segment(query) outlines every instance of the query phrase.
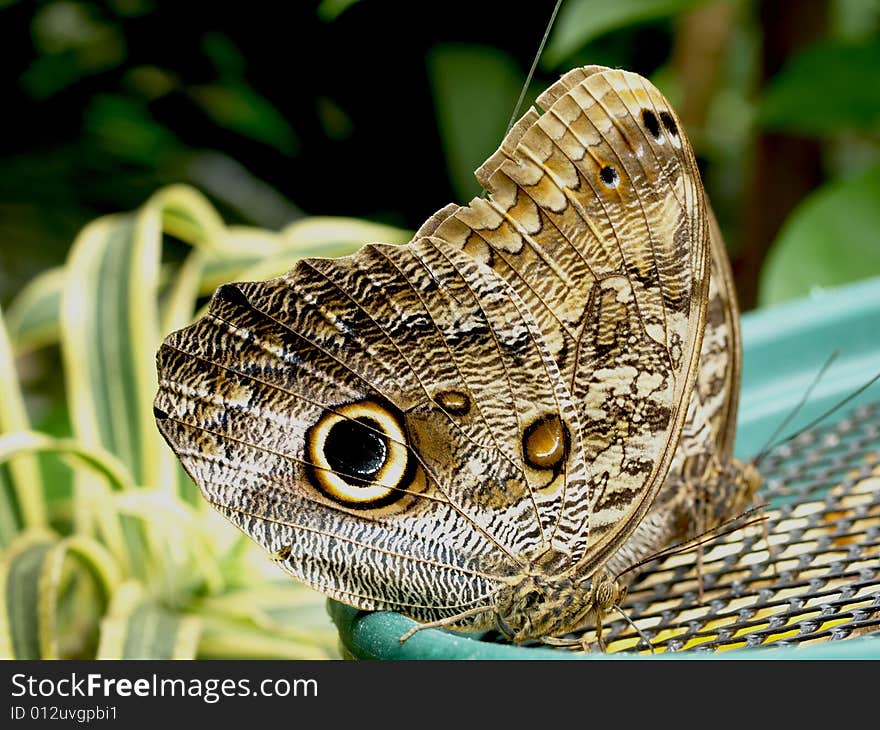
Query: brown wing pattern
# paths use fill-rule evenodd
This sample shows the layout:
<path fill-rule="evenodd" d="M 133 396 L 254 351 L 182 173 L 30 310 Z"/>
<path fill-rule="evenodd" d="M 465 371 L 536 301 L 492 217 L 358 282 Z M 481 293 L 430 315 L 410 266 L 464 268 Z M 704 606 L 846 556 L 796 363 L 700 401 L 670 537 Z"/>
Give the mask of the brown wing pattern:
<path fill-rule="evenodd" d="M 698 374 L 701 346 L 709 362 L 720 342 L 703 344 L 710 265 L 710 220 L 692 151 L 663 95 L 641 77 L 623 71 L 589 67 L 568 73 L 537 100 L 546 111 L 530 110 L 507 135 L 500 148 L 476 173 L 490 195 L 434 214 L 407 247 L 369 246 L 349 258 L 301 261 L 289 274 L 269 282 L 228 285 L 217 292 L 206 317 L 168 338 L 159 353 L 160 389 L 155 402 L 159 427 L 209 501 L 303 581 L 340 600 L 365 609 L 392 608 L 426 621 L 455 616 L 472 607 L 491 607 L 503 585 L 530 579 L 536 564 L 586 579 L 620 548 L 647 515 L 673 462 Z M 729 407 L 718 408 L 717 379 L 707 366 L 694 421 L 734 419 Z"/>
<path fill-rule="evenodd" d="M 669 468 L 684 421 L 701 344 L 709 276 L 708 222 L 704 197 L 693 155 L 676 117 L 661 94 L 640 76 L 622 71 L 590 67 L 568 73 L 537 100 L 546 112 L 529 111 L 513 128 L 495 154 L 476 173 L 489 195 L 463 207 L 450 206 L 435 214 L 415 236 L 433 235 L 456 244 L 506 278 L 532 311 L 580 411 L 587 460 L 591 470 L 587 494 L 569 493 L 562 521 L 575 554 L 599 561 L 619 546 L 649 508 Z M 618 329 L 628 332 L 625 339 L 616 336 Z"/>
<path fill-rule="evenodd" d="M 438 619 L 478 605 L 489 605 L 501 579 L 521 569 L 530 555 L 553 545 L 555 523 L 567 487 L 582 489 L 584 473 L 577 417 L 556 367 L 524 305 L 500 277 L 442 241 L 425 239 L 408 246 L 369 246 L 346 258 L 304 260 L 285 276 L 265 282 L 225 285 L 214 295 L 207 316 L 167 338 L 158 355 L 160 386 L 155 403 L 159 428 L 205 496 L 222 514 L 280 559 L 283 566 L 300 579 L 331 596 L 364 609 L 396 609 L 420 619 Z M 509 436 L 550 415 L 569 426 L 569 456 L 557 480 L 525 464 L 518 442 Z"/>

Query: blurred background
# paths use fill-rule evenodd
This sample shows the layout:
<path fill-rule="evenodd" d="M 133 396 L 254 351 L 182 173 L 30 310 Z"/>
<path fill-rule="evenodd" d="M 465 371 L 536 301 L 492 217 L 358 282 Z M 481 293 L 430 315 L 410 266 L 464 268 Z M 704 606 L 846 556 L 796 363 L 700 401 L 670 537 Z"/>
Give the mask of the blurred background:
<path fill-rule="evenodd" d="M 272 571 L 207 508 L 159 438 L 149 412 L 155 385 L 153 355 L 163 334 L 188 322 L 219 282 L 277 275 L 301 254 L 345 254 L 370 239 L 401 243 L 437 209 L 481 193 L 472 173 L 499 145 L 556 1 L 419 3 L 349 0 L 310 2 L 184 3 L 167 0 L 0 0 L 3 104 L 0 171 L 0 656 L 303 657 L 335 655 L 335 634 L 324 616 L 323 599 Z M 684 122 L 727 243 L 743 310 L 775 304 L 880 272 L 880 0 L 565 0 L 526 96 L 526 105 L 569 68 L 589 63 L 629 69 L 648 77 L 666 94 Z M 76 238 L 90 220 L 118 213 L 95 226 Z"/>
<path fill-rule="evenodd" d="M 376 0 L 196 5 L 159 0 L 107 0 L 103 2 L 1 0 L 0 40 L 5 51 L 0 77 L 5 98 L 0 161 L 0 304 L 5 304 L 30 276 L 62 261 L 78 229 L 99 214 L 133 209 L 163 184 L 186 181 L 205 193 L 227 219 L 275 229 L 307 213 L 358 216 L 413 229 L 448 201 L 465 202 L 478 191 L 471 172 L 498 145 L 554 4 L 551 0 L 521 4 L 447 1 L 434 7 Z M 678 108 L 699 156 L 708 192 L 719 216 L 734 263 L 743 308 L 778 301 L 810 288 L 880 272 L 880 248 L 873 239 L 880 222 L 880 4 L 875 0 L 714 1 L 676 0 L 565 0 L 530 91 L 531 99 L 569 67 L 589 63 L 623 67 L 652 78 Z M 792 271 L 769 273 L 774 279 L 760 288 L 764 264 Z"/>

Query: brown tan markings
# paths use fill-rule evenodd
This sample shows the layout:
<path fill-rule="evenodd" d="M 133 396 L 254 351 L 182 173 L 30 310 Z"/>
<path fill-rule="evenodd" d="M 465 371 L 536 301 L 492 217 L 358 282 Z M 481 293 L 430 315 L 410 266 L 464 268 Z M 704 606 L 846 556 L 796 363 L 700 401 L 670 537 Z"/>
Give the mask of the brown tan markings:
<path fill-rule="evenodd" d="M 159 354 L 158 426 L 210 503 L 282 562 L 292 575 L 333 597 L 363 609 L 395 609 L 429 625 L 497 629 L 513 640 L 565 643 L 564 635 L 588 624 L 599 626 L 625 593 L 611 569 L 614 557 L 647 517 L 666 479 L 688 415 L 703 338 L 710 268 L 707 207 L 693 153 L 665 99 L 644 78 L 619 70 L 585 66 L 566 75 L 538 98 L 544 113 L 531 109 L 476 174 L 489 194 L 464 206 L 449 206 L 428 220 L 408 246 L 369 245 L 350 258 L 305 260 L 278 280 L 238 284 L 217 293 L 206 317 L 169 337 Z M 395 485 L 410 483 L 400 499 Z"/>

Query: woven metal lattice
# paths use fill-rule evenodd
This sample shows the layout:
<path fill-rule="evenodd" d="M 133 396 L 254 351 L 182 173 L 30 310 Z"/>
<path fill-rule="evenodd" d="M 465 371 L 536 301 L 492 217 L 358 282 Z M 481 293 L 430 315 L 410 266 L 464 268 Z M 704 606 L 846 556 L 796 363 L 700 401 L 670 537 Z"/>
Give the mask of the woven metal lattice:
<path fill-rule="evenodd" d="M 758 498 L 769 503 L 766 523 L 741 528 L 704 546 L 702 570 L 703 595 L 700 599 L 695 550 L 674 555 L 647 568 L 631 586 L 623 609 L 656 651 L 719 651 L 742 648 L 790 645 L 843 639 L 866 634 L 880 634 L 880 400 L 851 411 L 839 421 L 812 429 L 771 452 L 760 465 L 765 482 Z M 624 619 L 609 621 L 603 631 L 607 652 L 650 652 L 645 642 Z"/>
<path fill-rule="evenodd" d="M 703 548 L 703 598 L 699 598 L 695 552 L 672 556 L 644 572 L 631 588 L 624 608 L 656 651 L 714 651 L 748 647 L 799 644 L 839 639 L 880 632 L 880 400 L 853 410 L 838 422 L 813 428 L 769 454 L 760 467 L 766 483 L 759 496 L 770 503 L 765 524 L 740 529 Z M 607 626 L 607 651 L 647 650 L 645 643 L 628 624 L 619 619 Z"/>

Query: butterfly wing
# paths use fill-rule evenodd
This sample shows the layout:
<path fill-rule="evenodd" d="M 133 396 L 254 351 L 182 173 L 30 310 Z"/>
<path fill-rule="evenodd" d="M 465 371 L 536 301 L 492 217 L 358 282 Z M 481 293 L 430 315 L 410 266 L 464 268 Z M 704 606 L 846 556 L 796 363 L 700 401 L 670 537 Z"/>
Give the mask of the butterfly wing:
<path fill-rule="evenodd" d="M 728 463 L 733 457 L 740 389 L 742 361 L 742 346 L 738 303 L 733 275 L 722 234 L 716 218 L 708 206 L 712 257 L 712 270 L 707 311 L 706 329 L 700 358 L 701 362 L 697 380 L 696 392 L 705 408 L 712 433 L 714 452 L 722 463 Z"/>
<path fill-rule="evenodd" d="M 616 573 L 623 571 L 673 543 L 684 541 L 729 518 L 742 506 L 738 499 L 731 499 L 731 492 L 737 493 L 722 465 L 731 464 L 736 426 L 742 355 L 738 308 L 733 278 L 722 235 L 711 207 L 707 205 L 710 229 L 711 271 L 705 329 L 696 381 L 688 406 L 687 417 L 669 473 L 649 512 L 609 562 L 608 569 Z"/>
<path fill-rule="evenodd" d="M 160 389 L 154 402 L 159 428 L 209 502 L 268 551 L 293 575 L 330 596 L 363 609 L 394 609 L 423 620 L 435 620 L 491 603 L 500 580 L 522 568 L 529 555 L 553 546 L 560 507 L 567 489 L 582 489 L 585 477 L 578 417 L 556 366 L 523 302 L 498 275 L 441 240 L 425 238 L 406 246 L 370 245 L 349 258 L 303 260 L 285 276 L 265 282 L 230 284 L 218 289 L 204 318 L 168 337 L 158 353 Z M 529 462 L 522 438 L 549 419 L 565 426 L 566 450 L 552 465 Z"/>
<path fill-rule="evenodd" d="M 579 411 L 589 475 L 584 492 L 568 491 L 562 516 L 572 551 L 588 564 L 601 563 L 625 541 L 650 507 L 668 471 L 679 439 L 696 377 L 703 332 L 709 277 L 709 227 L 705 199 L 691 148 L 672 110 L 659 92 L 640 76 L 617 70 L 589 67 L 570 72 L 537 99 L 544 113 L 531 109 L 513 128 L 497 151 L 476 173 L 489 195 L 463 207 L 449 206 L 433 216 L 417 234 L 446 239 L 495 269 L 525 301 L 542 331 Z"/>

